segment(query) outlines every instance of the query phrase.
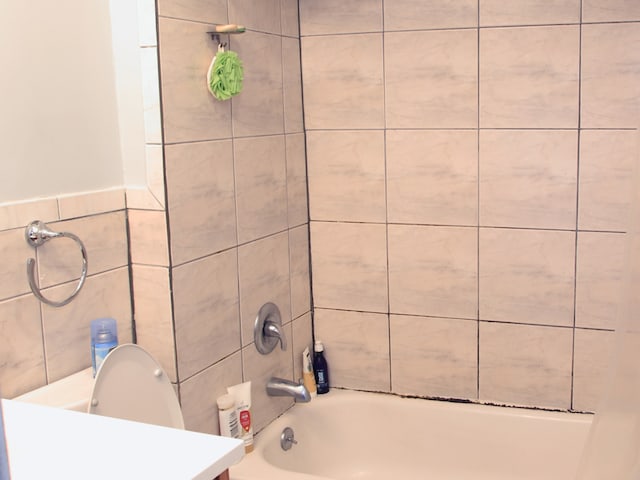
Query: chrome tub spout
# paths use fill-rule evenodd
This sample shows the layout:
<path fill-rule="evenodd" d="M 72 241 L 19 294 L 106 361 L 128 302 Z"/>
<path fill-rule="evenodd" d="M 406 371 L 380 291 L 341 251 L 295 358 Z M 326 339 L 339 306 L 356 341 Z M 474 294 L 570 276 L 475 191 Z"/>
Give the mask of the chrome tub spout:
<path fill-rule="evenodd" d="M 299 402 L 308 402 L 311 400 L 311 396 L 307 388 L 301 383 L 297 383 L 284 379 L 276 377 L 272 377 L 268 382 L 266 388 L 268 396 L 290 396 Z"/>

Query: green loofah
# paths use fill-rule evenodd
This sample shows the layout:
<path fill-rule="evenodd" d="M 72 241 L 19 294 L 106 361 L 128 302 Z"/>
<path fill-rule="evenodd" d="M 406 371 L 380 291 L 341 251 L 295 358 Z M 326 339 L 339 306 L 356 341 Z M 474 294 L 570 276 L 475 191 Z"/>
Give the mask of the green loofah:
<path fill-rule="evenodd" d="M 231 51 L 218 52 L 210 72 L 209 85 L 209 89 L 214 96 L 219 100 L 226 100 L 238 94 L 242 90 L 243 82 L 243 67 L 241 62 L 236 53 Z"/>

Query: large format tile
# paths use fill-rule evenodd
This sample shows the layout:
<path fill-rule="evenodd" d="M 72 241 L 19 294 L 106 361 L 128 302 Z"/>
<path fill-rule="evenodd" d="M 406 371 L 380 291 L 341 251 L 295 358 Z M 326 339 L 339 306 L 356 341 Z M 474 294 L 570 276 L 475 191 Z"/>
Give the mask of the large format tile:
<path fill-rule="evenodd" d="M 309 130 L 320 129 L 360 129 L 384 127 L 384 96 L 382 34 L 363 34 L 323 37 L 306 37 L 302 39 L 302 54 L 303 62 L 305 127 Z"/>
<path fill-rule="evenodd" d="M 174 336 L 169 269 L 165 267 L 160 267 L 133 265 L 132 269 L 133 297 L 135 309 L 135 319 L 136 343 L 145 349 L 158 361 L 173 383 L 177 382 L 176 353 Z"/>
<path fill-rule="evenodd" d="M 564 328 L 480 322 L 479 381 L 479 397 L 481 401 L 486 401 L 519 405 L 568 409 L 571 403 L 572 329 Z"/>
<path fill-rule="evenodd" d="M 573 396 L 572 409 L 595 412 L 601 405 L 612 370 L 613 350 L 616 338 L 614 332 L 608 331 L 575 329 L 575 335 L 573 385 Z"/>
<path fill-rule="evenodd" d="M 454 131 L 416 130 L 412 131 L 388 130 L 386 134 L 386 151 L 388 214 L 389 221 L 396 223 L 467 225 L 477 225 L 477 132 L 464 130 Z"/>
<path fill-rule="evenodd" d="M 307 177 L 307 172 L 305 142 L 305 137 L 304 133 L 285 135 L 286 151 L 287 196 L 288 198 L 288 225 L 290 228 L 308 222 L 309 218 L 308 209 Z"/>
<path fill-rule="evenodd" d="M 612 329 L 616 327 L 622 295 L 625 290 L 625 268 L 626 262 L 625 249 L 626 243 L 624 234 L 616 233 L 588 232 L 578 232 L 576 282 L 576 303 L 575 322 L 577 327 Z"/>
<path fill-rule="evenodd" d="M 604 2 L 600 0 L 582 0 L 583 16 L 583 22 L 605 22 L 628 21 L 640 21 L 640 3 L 630 0 L 608 0 Z"/>
<path fill-rule="evenodd" d="M 231 101 L 219 101 L 212 96 L 208 90 L 206 82 L 206 72 L 218 48 L 207 33 L 211 28 L 209 24 L 184 21 L 160 17 L 159 22 L 159 34 L 162 105 L 164 139 L 167 144 L 182 142 L 228 138 L 231 136 Z"/>
<path fill-rule="evenodd" d="M 310 285 L 311 281 L 309 266 L 309 231 L 308 224 L 289 230 L 289 259 L 291 283 L 291 317 L 294 319 L 305 313 L 309 312 L 311 307 Z"/>
<path fill-rule="evenodd" d="M 479 261 L 479 312 L 481 320 L 495 320 L 522 323 L 569 326 L 573 325 L 574 296 L 575 232 L 504 229 L 490 229 L 480 228 Z"/>
<path fill-rule="evenodd" d="M 396 0 L 384 2 L 384 23 L 385 31 L 410 30 L 446 28 L 476 27 L 478 22 L 478 2 L 474 0 L 433 0 L 426 2 L 422 0 Z"/>
<path fill-rule="evenodd" d="M 164 266 L 169 266 L 169 251 L 166 220 L 166 213 L 163 211 L 156 211 L 129 209 L 128 212 L 130 243 L 130 253 L 131 263 Z"/>
<path fill-rule="evenodd" d="M 227 387 L 242 383 L 242 361 L 240 352 L 237 352 L 202 371 L 188 379 L 180 383 L 180 401 L 186 429 L 216 435 L 220 434 L 219 427 L 218 410 L 216 402 L 217 398 L 227 393 Z"/>
<path fill-rule="evenodd" d="M 3 340 L 0 346 L 0 380 L 3 398 L 11 398 L 44 385 L 46 380 L 40 311 L 40 303 L 31 295 L 0 302 L 0 328 L 3 333 Z M 87 327 L 87 345 L 89 335 Z"/>
<path fill-rule="evenodd" d="M 236 187 L 236 203 L 238 223 L 238 242 L 243 243 L 286 229 L 288 223 L 287 214 L 287 178 L 285 141 L 284 136 L 269 136 L 234 140 L 235 171 Z"/>
<path fill-rule="evenodd" d="M 590 24 L 582 26 L 581 123 L 583 128 L 638 128 L 638 101 L 640 94 L 640 23 Z"/>
<path fill-rule="evenodd" d="M 386 33 L 384 45 L 385 59 L 385 67 L 386 127 L 391 128 L 477 128 L 477 80 L 477 32 L 473 30 L 443 30 L 441 31 L 426 31 Z"/>
<path fill-rule="evenodd" d="M 261 306 L 268 302 L 276 304 L 280 310 L 282 322 L 287 324 L 291 319 L 291 311 L 289 255 L 289 244 L 288 231 L 279 234 L 255 241 L 238 248 L 239 287 L 240 291 L 240 311 L 242 323 L 242 342 L 244 347 L 254 341 L 253 332 L 256 317 Z"/>
<path fill-rule="evenodd" d="M 298 0 L 281 0 L 280 4 L 281 12 L 281 30 L 283 35 L 293 37 L 299 37 L 299 13 Z"/>
<path fill-rule="evenodd" d="M 0 258 L 6 259 L 0 272 L 0 299 L 4 299 L 30 292 L 25 266 L 27 259 L 36 257 L 36 251 L 25 242 L 23 227 L 15 229 L 0 232 Z"/>
<path fill-rule="evenodd" d="M 234 36 L 231 40 L 231 49 L 236 51 L 243 65 L 244 72 L 242 93 L 232 98 L 233 108 L 233 133 L 235 137 L 244 136 L 280 134 L 284 133 L 282 49 L 282 40 L 279 36 L 248 31 L 244 34 Z"/>
<path fill-rule="evenodd" d="M 480 0 L 480 26 L 525 25 L 542 25 L 576 23 L 580 22 L 580 14 L 581 0 L 549 0 L 542 2 L 535 0 L 512 0 L 508 2 L 497 0 Z"/>
<path fill-rule="evenodd" d="M 578 128 L 578 108 L 580 41 L 580 30 L 578 26 L 539 27 L 486 29 L 480 30 L 480 128 Z"/>
<path fill-rule="evenodd" d="M 167 193 L 171 239 L 171 253 L 174 266 L 230 247 L 237 244 L 233 154 L 232 141 L 227 140 L 214 142 L 203 142 L 166 146 Z"/>
<path fill-rule="evenodd" d="M 320 2 L 313 0 L 299 0 L 301 36 L 339 33 L 377 32 L 382 31 L 382 0 L 324 0 Z"/>
<path fill-rule="evenodd" d="M 312 220 L 330 220 L 372 222 L 384 222 L 386 218 L 384 136 L 384 131 L 312 131 L 307 134 L 308 169 L 310 216 Z"/>
<path fill-rule="evenodd" d="M 274 34 L 281 34 L 281 19 L 280 0 L 262 0 L 258 2 L 251 0 L 228 0 L 229 10 L 229 18 L 231 23 L 236 23 L 244 25 L 248 29 Z"/>
<path fill-rule="evenodd" d="M 374 312 L 388 312 L 387 284 L 386 231 L 385 225 L 311 222 L 311 245 L 314 307 L 356 310 Z"/>
<path fill-rule="evenodd" d="M 42 305 L 42 312 L 48 381 L 54 381 L 88 367 L 91 363 L 90 346 L 90 320 L 106 317 L 116 318 L 119 344 L 130 343 L 132 339 L 132 310 L 128 267 L 123 267 L 88 278 L 82 290 L 72 302 L 61 308 Z M 44 292 L 46 297 L 54 299 L 62 298 L 61 287 L 48 288 Z"/>
<path fill-rule="evenodd" d="M 638 155 L 638 136 L 635 131 L 583 130 L 581 134 L 578 221 L 579 228 L 585 230 L 627 231 L 629 214 L 633 184 L 633 174 Z"/>
<path fill-rule="evenodd" d="M 284 129 L 286 133 L 296 133 L 304 131 L 303 116 L 302 91 L 300 44 L 299 38 L 282 38 L 282 56 L 283 78 L 284 125 Z"/>
<path fill-rule="evenodd" d="M 575 229 L 576 224 L 576 208 L 578 157 L 578 131 L 552 130 L 482 130 L 480 134 L 480 159 L 479 163 L 480 181 L 480 225 L 537 228 Z"/>
<path fill-rule="evenodd" d="M 220 23 L 224 24 L 228 22 L 227 9 L 227 0 L 158 0 L 158 14 L 162 16 L 212 23 Z"/>
<path fill-rule="evenodd" d="M 432 318 L 391 315 L 391 366 L 392 392 L 399 394 L 435 397 L 477 399 L 477 322 L 473 321 L 444 318 Z"/>
<path fill-rule="evenodd" d="M 315 338 L 323 342 L 325 349 L 325 355 L 329 368 L 329 382 L 331 386 L 355 389 L 386 392 L 390 390 L 389 334 L 388 315 L 384 314 L 316 309 L 314 318 Z"/>
<path fill-rule="evenodd" d="M 231 250 L 177 267 L 173 269 L 173 282 L 175 337 L 178 367 L 178 377 L 180 381 L 185 379 L 217 362 L 240 348 L 240 329 L 237 269 L 237 255 L 235 250 Z"/>
<path fill-rule="evenodd" d="M 470 318 L 477 318 L 477 228 L 424 226 L 389 225 L 388 229 L 389 247 L 389 282 L 390 312 L 419 315 Z"/>
<path fill-rule="evenodd" d="M 128 258 L 126 216 L 124 211 L 120 211 L 49 224 L 50 228 L 56 231 L 73 233 L 79 237 L 86 249 L 89 275 L 95 274 L 128 265 Z M 40 285 L 43 288 L 64 282 L 68 282 L 79 278 L 81 273 L 82 258 L 80 249 L 76 242 L 69 238 L 60 238 L 49 242 L 38 248 L 38 265 Z"/>

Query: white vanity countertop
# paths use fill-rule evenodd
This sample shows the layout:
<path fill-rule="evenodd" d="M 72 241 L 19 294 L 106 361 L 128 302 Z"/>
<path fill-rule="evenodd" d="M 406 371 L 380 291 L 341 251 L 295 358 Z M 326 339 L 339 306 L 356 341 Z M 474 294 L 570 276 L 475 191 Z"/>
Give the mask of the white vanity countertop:
<path fill-rule="evenodd" d="M 244 446 L 241 440 L 152 425 L 9 400 L 2 400 L 10 466 L 12 480 L 31 480 L 39 478 L 49 478 L 70 480 L 129 479 L 211 480 L 231 466 L 241 460 L 244 455 Z"/>

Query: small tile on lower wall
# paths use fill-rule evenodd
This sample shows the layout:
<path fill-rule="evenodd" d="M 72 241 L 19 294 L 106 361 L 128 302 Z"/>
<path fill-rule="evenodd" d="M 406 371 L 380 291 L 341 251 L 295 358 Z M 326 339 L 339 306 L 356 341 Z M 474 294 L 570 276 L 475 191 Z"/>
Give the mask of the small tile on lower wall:
<path fill-rule="evenodd" d="M 600 406 L 607 382 L 612 374 L 612 352 L 616 339 L 616 335 L 613 331 L 575 329 L 575 351 L 573 381 L 573 396 L 572 409 L 593 412 Z"/>
<path fill-rule="evenodd" d="M 289 252 L 291 287 L 291 317 L 295 318 L 309 311 L 311 306 L 310 288 L 309 251 L 308 224 L 289 230 Z"/>
<path fill-rule="evenodd" d="M 477 321 L 455 319 L 391 315 L 391 369 L 392 391 L 396 393 L 423 396 L 468 399 L 477 399 Z"/>
<path fill-rule="evenodd" d="M 480 322 L 479 361 L 479 400 L 484 401 L 529 406 L 569 409 L 571 401 L 571 373 L 573 334 L 569 328 L 495 323 Z"/>
<path fill-rule="evenodd" d="M 39 301 L 30 295 L 17 298 L 0 303 L 0 331 L 3 339 L 0 345 L 0 378 L 1 394 L 3 398 L 11 398 L 46 384 Z"/>
<path fill-rule="evenodd" d="M 329 368 L 329 381 L 331 386 L 386 392 L 390 391 L 389 337 L 388 316 L 384 314 L 316 309 L 314 318 L 315 338 L 323 342 L 325 349 L 325 355 Z"/>
<path fill-rule="evenodd" d="M 239 351 L 180 383 L 180 394 L 181 406 L 185 422 L 185 428 L 188 430 L 219 435 L 218 411 L 216 401 L 219 396 L 227 393 L 226 388 L 242 382 L 242 363 L 241 354 Z"/>
<path fill-rule="evenodd" d="M 128 212 L 130 235 L 130 254 L 132 263 L 162 266 L 169 266 L 169 252 L 166 221 L 166 215 L 164 211 L 156 211 L 138 210 L 130 209 Z"/>

